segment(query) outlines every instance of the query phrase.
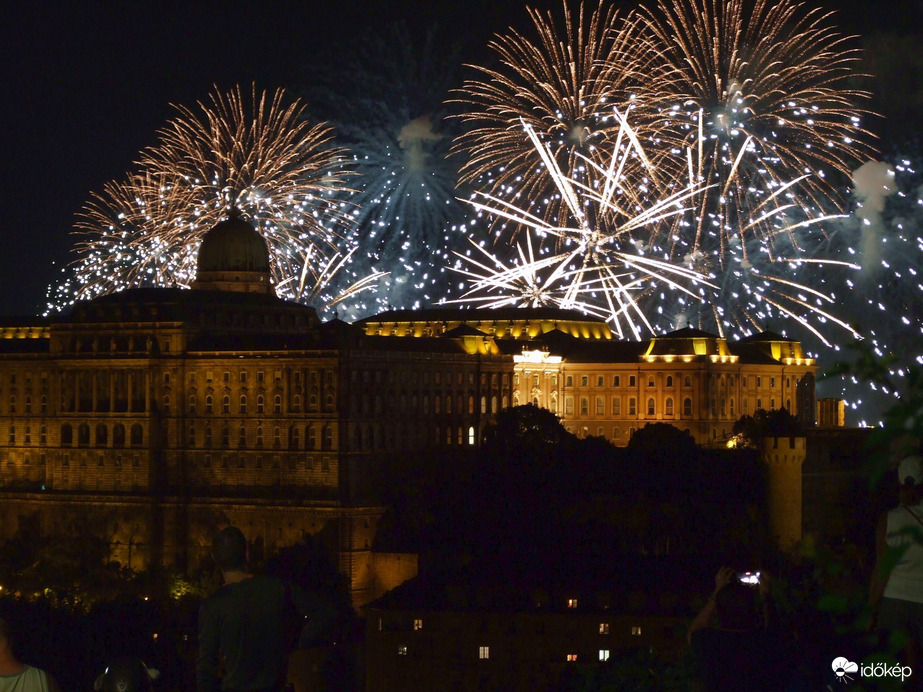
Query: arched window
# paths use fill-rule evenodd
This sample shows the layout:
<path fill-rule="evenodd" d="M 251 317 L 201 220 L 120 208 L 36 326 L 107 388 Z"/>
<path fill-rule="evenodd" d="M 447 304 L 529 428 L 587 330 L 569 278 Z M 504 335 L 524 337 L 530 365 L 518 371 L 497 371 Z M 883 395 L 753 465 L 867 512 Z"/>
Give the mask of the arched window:
<path fill-rule="evenodd" d="M 495 394 L 491 398 L 491 413 L 497 413 L 498 411 L 498 398 Z"/>
<path fill-rule="evenodd" d="M 196 444 L 196 440 L 195 427 L 190 425 L 187 432 L 187 446 L 194 448 Z"/>
<path fill-rule="evenodd" d="M 257 414 L 264 414 L 264 399 L 263 395 L 257 395 Z"/>
<path fill-rule="evenodd" d="M 9 398 L 9 413 L 16 413 L 16 394 L 11 394 Z"/>
<path fill-rule="evenodd" d="M 557 395 L 556 393 L 552 393 L 550 399 L 549 405 L 551 413 L 557 413 L 558 408 Z M 518 403 L 514 397 L 514 401 L 513 405 L 517 407 Z"/>
<path fill-rule="evenodd" d="M 26 424 L 24 434 L 24 445 L 31 445 L 31 429 L 29 425 Z"/>
<path fill-rule="evenodd" d="M 520 404 L 519 396 L 519 392 L 515 391 L 513 395 L 513 406 L 519 406 Z"/>
<path fill-rule="evenodd" d="M 113 431 L 113 447 L 121 448 L 125 446 L 126 437 L 124 424 L 119 423 L 114 426 Z"/>
<path fill-rule="evenodd" d="M 655 403 L 655 399 L 653 397 L 649 397 L 647 404 L 647 416 L 654 416 L 656 407 Z"/>
<path fill-rule="evenodd" d="M 690 387 L 691 385 L 691 380 L 689 376 L 688 375 L 684 377 L 684 386 L 686 387 Z"/>
<path fill-rule="evenodd" d="M 437 414 L 441 413 L 441 397 L 435 394 L 434 399 L 434 413 Z"/>
<path fill-rule="evenodd" d="M 473 426 L 468 428 L 468 444 L 473 446 L 476 442 L 475 434 L 475 430 Z"/>
<path fill-rule="evenodd" d="M 205 413 L 209 414 L 213 413 L 213 397 L 210 395 L 206 395 L 205 400 Z"/>
<path fill-rule="evenodd" d="M 332 449 L 333 432 L 331 426 L 325 425 L 322 432 L 322 447 L 324 450 L 328 450 Z"/>
<path fill-rule="evenodd" d="M 89 446 L 90 442 L 90 429 L 88 424 L 84 423 L 78 426 L 78 446 Z"/>
<path fill-rule="evenodd" d="M 212 430 L 211 426 L 207 425 L 204 431 L 204 444 L 205 448 L 212 448 Z"/>
<path fill-rule="evenodd" d="M 282 399 L 281 395 L 275 395 L 273 402 L 273 412 L 276 414 L 282 414 Z"/>
<path fill-rule="evenodd" d="M 40 413 L 44 414 L 47 413 L 47 395 L 42 395 L 40 399 Z"/>
<path fill-rule="evenodd" d="M 281 447 L 281 428 L 276 425 L 273 429 L 273 446 L 277 449 Z"/>
<path fill-rule="evenodd" d="M 503 395 L 501 399 L 501 410 L 508 408 L 508 404 L 509 402 L 508 397 L 507 395 Z"/>
<path fill-rule="evenodd" d="M 672 397 L 667 397 L 665 400 L 665 407 L 664 412 L 666 416 L 672 417 L 674 414 L 674 401 Z"/>
<path fill-rule="evenodd" d="M 309 424 L 306 428 L 306 448 L 309 450 L 313 450 L 317 448 L 317 441 L 316 428 Z"/>
<path fill-rule="evenodd" d="M 24 399 L 24 412 L 27 413 L 31 413 L 31 397 L 32 396 L 26 395 Z"/>
<path fill-rule="evenodd" d="M 474 414 L 474 397 L 470 395 L 469 394 L 468 401 L 468 413 L 470 414 Z"/>
<path fill-rule="evenodd" d="M 197 397 L 193 394 L 188 397 L 188 412 L 192 414 L 196 414 L 197 402 Z"/>
<path fill-rule="evenodd" d="M 669 375 L 666 377 L 666 381 L 665 386 L 668 387 L 673 387 L 673 375 Z"/>
<path fill-rule="evenodd" d="M 300 432 L 297 426 L 292 425 L 289 430 L 289 448 L 295 450 L 300 449 Z"/>
<path fill-rule="evenodd" d="M 107 446 L 108 442 L 108 430 L 107 426 L 103 424 L 96 425 L 96 447 L 103 447 Z"/>
<path fill-rule="evenodd" d="M 655 385 L 654 377 L 653 376 L 649 376 L 648 381 L 648 387 L 654 387 Z"/>
<path fill-rule="evenodd" d="M 224 395 L 222 403 L 222 412 L 226 414 L 230 413 L 230 399 L 229 395 Z"/>
<path fill-rule="evenodd" d="M 131 446 L 135 447 L 143 445 L 143 427 L 137 423 L 132 425 L 130 433 Z"/>
<path fill-rule="evenodd" d="M 9 433 L 8 443 L 11 447 L 16 444 L 16 440 L 15 425 L 11 424 L 9 428 Z"/>
<path fill-rule="evenodd" d="M 248 404 L 246 395 L 241 395 L 239 399 L 239 414 L 247 414 L 247 410 Z"/>
<path fill-rule="evenodd" d="M 262 448 L 264 444 L 264 437 L 263 430 L 262 426 L 258 426 L 256 433 L 256 445 L 258 448 Z"/>
<path fill-rule="evenodd" d="M 731 417 L 735 417 L 735 401 L 733 397 L 732 396 L 729 400 L 729 413 Z"/>
<path fill-rule="evenodd" d="M 628 404 L 628 415 L 632 416 L 637 415 L 637 402 L 635 397 L 629 397 Z"/>
<path fill-rule="evenodd" d="M 457 430 L 457 444 L 459 445 L 463 445 L 464 443 L 464 433 L 463 429 L 460 425 Z"/>
<path fill-rule="evenodd" d="M 481 404 L 481 413 L 486 415 L 487 411 L 487 400 L 486 396 L 482 396 L 480 404 Z"/>
<path fill-rule="evenodd" d="M 246 437 L 246 433 L 245 426 L 241 425 L 238 432 L 238 448 L 246 448 L 247 444 Z"/>
<path fill-rule="evenodd" d="M 692 402 L 691 398 L 687 397 L 683 401 L 683 416 L 692 416 Z"/>
<path fill-rule="evenodd" d="M 301 411 L 302 400 L 301 396 L 296 394 L 293 398 L 292 408 L 294 413 L 300 413 Z"/>
<path fill-rule="evenodd" d="M 221 435 L 221 446 L 225 448 L 229 448 L 229 443 L 230 433 L 229 429 L 227 425 L 222 428 Z"/>
<path fill-rule="evenodd" d="M 65 424 L 61 426 L 61 445 L 73 445 L 73 432 L 71 424 Z"/>
<path fill-rule="evenodd" d="M 40 425 L 40 445 L 47 445 L 47 425 Z"/>

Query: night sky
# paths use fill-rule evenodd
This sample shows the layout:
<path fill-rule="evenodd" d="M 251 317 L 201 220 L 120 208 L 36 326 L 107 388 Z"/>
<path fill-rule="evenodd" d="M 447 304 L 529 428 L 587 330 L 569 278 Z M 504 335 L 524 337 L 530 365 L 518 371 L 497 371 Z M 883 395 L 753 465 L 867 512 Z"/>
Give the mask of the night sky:
<path fill-rule="evenodd" d="M 402 1 L 342 2 L 259 3 L 98 3 L 23 3 L 5 17 L 0 34 L 5 56 L 0 87 L 3 91 L 2 128 L 3 215 L 0 252 L 0 316 L 38 314 L 44 309 L 45 289 L 70 259 L 73 240 L 69 235 L 76 211 L 107 181 L 124 177 L 140 149 L 155 142 L 155 132 L 173 115 L 169 103 L 189 105 L 207 97 L 214 83 L 225 90 L 238 83 L 271 90 L 283 86 L 295 97 L 303 93 L 312 65 L 322 64 L 328 50 L 369 28 L 402 18 L 419 31 L 436 21 L 467 41 L 466 61 L 478 62 L 491 35 L 512 25 L 524 29 L 528 27 L 524 3 L 453 0 L 441 3 Z M 923 0 L 841 0 L 824 6 L 841 9 L 839 25 L 846 33 L 919 33 L 923 35 Z M 543 0 L 537 6 L 559 7 L 559 1 Z M 872 127 L 884 133 L 889 125 L 880 121 Z M 923 86 L 914 82 L 910 87 L 919 94 Z"/>

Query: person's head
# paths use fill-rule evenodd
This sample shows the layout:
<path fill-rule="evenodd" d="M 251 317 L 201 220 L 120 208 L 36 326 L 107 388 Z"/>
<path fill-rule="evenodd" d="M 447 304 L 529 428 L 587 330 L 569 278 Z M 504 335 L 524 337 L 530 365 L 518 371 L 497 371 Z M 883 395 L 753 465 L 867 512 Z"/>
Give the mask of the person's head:
<path fill-rule="evenodd" d="M 760 622 L 760 607 L 758 590 L 751 586 L 746 585 L 736 580 L 732 580 L 719 591 L 716 596 L 716 610 L 719 626 L 723 628 L 735 630 L 746 630 L 758 628 Z"/>
<path fill-rule="evenodd" d="M 923 497 L 923 457 L 919 454 L 911 454 L 903 458 L 898 467 L 898 479 L 900 495 L 900 499 L 903 504 L 917 504 Z"/>
<path fill-rule="evenodd" d="M 214 538 L 212 554 L 217 565 L 222 572 L 241 571 L 247 570 L 247 541 L 240 529 L 230 526 L 220 531 Z"/>

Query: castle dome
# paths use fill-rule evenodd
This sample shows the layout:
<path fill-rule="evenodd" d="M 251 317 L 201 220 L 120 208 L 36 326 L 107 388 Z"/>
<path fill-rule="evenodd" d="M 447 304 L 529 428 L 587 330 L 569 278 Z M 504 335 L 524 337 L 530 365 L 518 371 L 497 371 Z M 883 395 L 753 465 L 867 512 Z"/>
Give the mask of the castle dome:
<path fill-rule="evenodd" d="M 270 262 L 268 248 L 262 236 L 248 223 L 241 218 L 238 210 L 232 209 L 228 218 L 220 222 L 205 234 L 198 255 L 196 280 L 193 287 L 199 289 L 244 292 L 271 293 Z"/>
<path fill-rule="evenodd" d="M 258 232 L 237 214 L 233 212 L 229 218 L 218 223 L 205 235 L 199 250 L 197 267 L 198 272 L 251 271 L 270 272 L 269 253 L 265 242 Z"/>

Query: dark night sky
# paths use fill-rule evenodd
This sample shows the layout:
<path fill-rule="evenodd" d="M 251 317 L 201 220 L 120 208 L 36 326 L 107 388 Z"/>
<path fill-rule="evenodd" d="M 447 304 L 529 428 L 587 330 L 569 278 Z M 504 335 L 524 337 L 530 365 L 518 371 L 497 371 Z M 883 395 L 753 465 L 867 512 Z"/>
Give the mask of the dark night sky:
<path fill-rule="evenodd" d="M 207 96 L 213 84 L 223 88 L 255 81 L 260 88 L 286 87 L 297 95 L 306 81 L 307 66 L 316 63 L 330 46 L 369 27 L 403 18 L 419 29 L 435 20 L 468 38 L 469 45 L 480 49 L 491 35 L 511 25 L 526 28 L 525 3 L 478 0 L 446 0 L 442 3 L 404 0 L 318 2 L 313 0 L 297 3 L 65 3 L 51 2 L 21 3 L 14 14 L 8 14 L 0 31 L 0 45 L 5 46 L 0 85 L 3 94 L 2 123 L 2 199 L 4 206 L 0 250 L 0 316 L 38 314 L 43 308 L 46 288 L 70 257 L 72 220 L 92 190 L 100 190 L 105 182 L 123 177 L 140 149 L 155 142 L 155 131 L 171 116 L 170 102 L 189 105 Z M 839 26 L 852 33 L 888 31 L 904 33 L 923 24 L 923 0 L 832 0 L 825 5 L 842 8 Z M 558 1 L 541 0 L 540 7 L 559 7 Z"/>

